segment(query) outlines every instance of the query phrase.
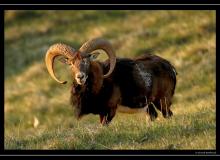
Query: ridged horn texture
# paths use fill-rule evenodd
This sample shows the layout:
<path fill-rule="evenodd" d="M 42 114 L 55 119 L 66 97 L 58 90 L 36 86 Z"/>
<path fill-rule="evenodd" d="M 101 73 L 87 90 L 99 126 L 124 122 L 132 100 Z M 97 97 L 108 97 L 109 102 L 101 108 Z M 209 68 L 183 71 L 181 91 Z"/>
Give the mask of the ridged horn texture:
<path fill-rule="evenodd" d="M 51 46 L 48 50 L 46 54 L 45 60 L 47 69 L 48 69 L 48 71 L 52 78 L 56 80 L 58 82 L 62 84 L 64 84 L 68 81 L 61 81 L 56 78 L 54 71 L 54 61 L 57 56 L 64 56 L 69 59 L 72 59 L 74 54 L 75 49 L 73 49 L 73 48 L 69 46 L 64 44 L 58 43 L 59 44 L 55 44 Z"/>
<path fill-rule="evenodd" d="M 107 54 L 109 58 L 110 62 L 110 67 L 109 72 L 102 76 L 105 78 L 109 77 L 113 71 L 116 64 L 116 57 L 114 49 L 110 43 L 106 40 L 102 38 L 96 38 L 91 40 L 90 40 L 85 43 L 80 47 L 79 51 L 83 54 L 90 53 L 98 49 L 100 49 L 104 50 Z"/>

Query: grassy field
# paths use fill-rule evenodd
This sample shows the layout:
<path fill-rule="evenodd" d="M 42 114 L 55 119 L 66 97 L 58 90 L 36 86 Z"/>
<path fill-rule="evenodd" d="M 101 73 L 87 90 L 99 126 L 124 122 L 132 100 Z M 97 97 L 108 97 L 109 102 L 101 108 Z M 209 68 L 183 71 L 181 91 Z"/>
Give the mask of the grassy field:
<path fill-rule="evenodd" d="M 84 149 L 92 150 L 103 149 L 111 150 L 130 149 L 134 150 L 169 149 L 183 150 L 188 149 L 216 149 L 216 143 L 216 20 L 216 11 L 91 11 L 5 11 L 5 80 L 4 106 L 5 116 L 5 132 L 4 143 L 5 149 Z M 102 127 L 99 123 L 99 117 L 95 115 L 88 115 L 79 121 L 75 119 L 69 100 L 71 79 L 68 67 L 57 63 L 56 71 L 61 79 L 68 79 L 69 84 L 59 85 L 49 75 L 45 67 L 44 58 L 46 52 L 50 45 L 57 42 L 61 42 L 69 44 L 76 48 L 89 39 L 96 37 L 104 37 L 113 43 L 118 57 L 134 57 L 145 52 L 151 52 L 167 59 L 176 67 L 178 73 L 176 89 L 172 109 L 174 116 L 170 119 L 164 119 L 160 112 L 157 120 L 146 125 L 145 113 L 133 114 L 118 113 L 108 127 Z"/>

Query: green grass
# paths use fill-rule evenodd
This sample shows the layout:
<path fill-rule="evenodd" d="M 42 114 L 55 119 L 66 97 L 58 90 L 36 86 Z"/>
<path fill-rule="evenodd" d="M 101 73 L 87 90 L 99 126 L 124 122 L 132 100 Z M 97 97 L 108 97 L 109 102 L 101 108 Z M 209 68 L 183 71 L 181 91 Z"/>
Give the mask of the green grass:
<path fill-rule="evenodd" d="M 146 150 L 157 149 L 179 150 L 186 149 L 216 149 L 216 32 L 215 11 L 115 11 L 89 11 L 5 11 L 5 96 L 4 100 L 5 120 L 5 149 L 103 149 L 111 150 L 116 149 L 142 149 Z M 158 119 L 153 122 L 146 122 L 145 113 L 131 114 L 118 113 L 109 126 L 105 127 L 100 125 L 98 115 L 89 115 L 78 121 L 74 117 L 73 110 L 69 103 L 71 78 L 68 67 L 57 63 L 56 67 L 57 75 L 62 79 L 68 79 L 69 84 L 59 85 L 49 75 L 45 67 L 44 58 L 46 52 L 51 44 L 61 42 L 69 44 L 76 48 L 89 39 L 96 37 L 104 37 L 112 42 L 118 57 L 134 57 L 146 52 L 150 52 L 168 59 L 176 68 L 178 73 L 176 89 L 172 109 L 174 116 L 170 119 L 164 119 L 160 112 Z M 39 125 L 34 128 L 34 118 L 38 119 Z"/>

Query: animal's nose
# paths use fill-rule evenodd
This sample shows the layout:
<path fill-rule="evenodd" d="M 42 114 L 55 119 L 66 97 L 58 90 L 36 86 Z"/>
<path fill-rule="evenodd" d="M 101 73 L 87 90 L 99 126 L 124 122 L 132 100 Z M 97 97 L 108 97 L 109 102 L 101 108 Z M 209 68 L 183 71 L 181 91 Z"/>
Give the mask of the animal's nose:
<path fill-rule="evenodd" d="M 75 76 L 79 79 L 83 79 L 84 78 L 84 74 L 83 73 L 79 73 Z"/>

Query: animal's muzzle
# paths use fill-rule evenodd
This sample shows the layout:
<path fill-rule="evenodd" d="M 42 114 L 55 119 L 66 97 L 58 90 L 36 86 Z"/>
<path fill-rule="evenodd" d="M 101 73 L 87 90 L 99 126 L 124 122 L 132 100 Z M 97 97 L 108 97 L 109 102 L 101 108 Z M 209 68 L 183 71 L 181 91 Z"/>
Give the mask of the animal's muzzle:
<path fill-rule="evenodd" d="M 81 72 L 77 73 L 75 76 L 76 82 L 80 85 L 81 85 L 85 84 L 87 77 L 85 73 Z"/>

